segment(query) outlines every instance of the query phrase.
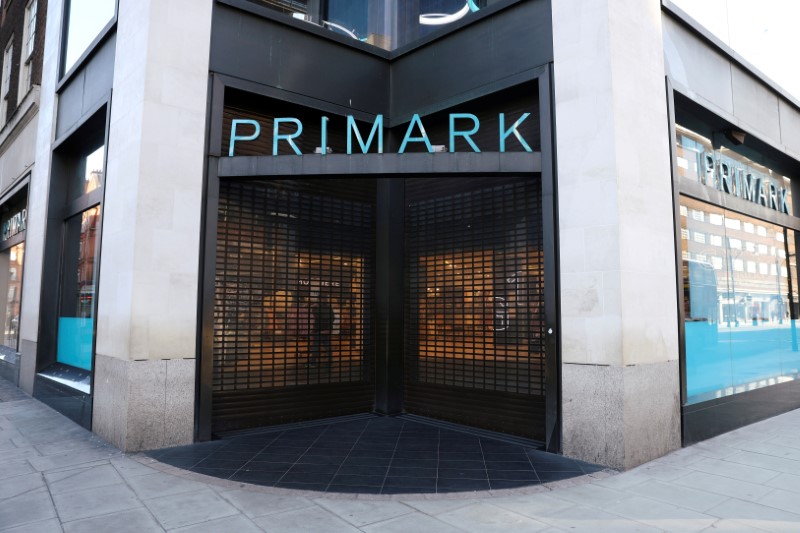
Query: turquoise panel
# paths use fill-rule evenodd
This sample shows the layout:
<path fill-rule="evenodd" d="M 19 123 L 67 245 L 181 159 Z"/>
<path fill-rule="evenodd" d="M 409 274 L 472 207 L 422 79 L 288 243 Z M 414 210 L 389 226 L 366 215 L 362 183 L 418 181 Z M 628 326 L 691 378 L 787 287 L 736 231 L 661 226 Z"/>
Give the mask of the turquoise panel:
<path fill-rule="evenodd" d="M 60 317 L 58 331 L 57 362 L 92 371 L 92 363 L 93 318 Z"/>

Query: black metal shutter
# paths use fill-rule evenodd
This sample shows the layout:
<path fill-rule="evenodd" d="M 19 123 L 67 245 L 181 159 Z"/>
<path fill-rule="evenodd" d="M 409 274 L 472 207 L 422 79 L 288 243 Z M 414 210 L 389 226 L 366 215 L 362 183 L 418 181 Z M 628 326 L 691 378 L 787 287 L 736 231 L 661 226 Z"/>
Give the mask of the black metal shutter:
<path fill-rule="evenodd" d="M 228 180 L 221 182 L 218 223 L 215 304 L 212 430 L 217 432 L 249 427 L 369 411 L 374 403 L 372 312 L 374 253 L 374 180 L 308 179 L 260 181 Z M 332 324 L 330 335 L 331 359 L 310 364 L 314 346 L 314 306 L 324 298 Z"/>
<path fill-rule="evenodd" d="M 543 246 L 540 178 L 533 177 L 511 179 L 489 178 L 423 178 L 406 180 L 406 246 L 407 250 L 405 408 L 410 412 L 541 440 L 545 437 L 545 378 L 543 296 Z"/>

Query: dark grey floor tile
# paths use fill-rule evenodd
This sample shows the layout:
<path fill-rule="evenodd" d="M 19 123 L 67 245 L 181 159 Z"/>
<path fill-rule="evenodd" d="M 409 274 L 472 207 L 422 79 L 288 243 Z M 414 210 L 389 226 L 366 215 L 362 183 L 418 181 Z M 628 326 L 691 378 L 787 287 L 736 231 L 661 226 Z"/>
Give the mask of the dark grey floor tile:
<path fill-rule="evenodd" d="M 353 466 L 357 465 L 362 466 L 379 466 L 388 467 L 392 460 L 391 458 L 385 457 L 358 457 L 348 456 L 342 464 L 343 467 L 348 466 Z"/>
<path fill-rule="evenodd" d="M 420 478 L 435 478 L 437 475 L 437 468 L 405 467 L 391 466 L 388 471 L 389 476 L 417 477 Z"/>
<path fill-rule="evenodd" d="M 488 470 L 488 476 L 490 480 L 529 480 L 538 481 L 539 478 L 536 472 L 532 470 L 525 471 L 517 470 L 503 471 L 505 470 Z"/>
<path fill-rule="evenodd" d="M 436 490 L 435 486 L 431 487 L 409 487 L 384 485 L 381 490 L 381 494 L 387 495 L 400 494 L 435 494 Z"/>
<path fill-rule="evenodd" d="M 435 459 L 417 459 L 395 458 L 391 464 L 392 467 L 409 468 L 437 468 L 439 462 Z"/>
<path fill-rule="evenodd" d="M 322 466 L 328 466 L 333 465 L 337 466 L 342 464 L 347 457 L 346 455 L 327 455 L 305 454 L 297 459 L 296 463 L 311 464 Z"/>
<path fill-rule="evenodd" d="M 368 486 L 346 485 L 335 485 L 331 484 L 326 491 L 329 493 L 339 493 L 362 494 L 380 494 L 382 486 Z"/>
<path fill-rule="evenodd" d="M 582 468 L 574 462 L 570 461 L 568 462 L 558 463 L 554 462 L 548 463 L 533 463 L 534 468 L 537 472 L 541 472 L 545 471 L 550 472 L 572 472 L 583 473 Z"/>
<path fill-rule="evenodd" d="M 348 458 L 361 457 L 380 458 L 391 459 L 393 455 L 394 450 L 374 450 L 352 449 L 348 455 Z"/>
<path fill-rule="evenodd" d="M 376 475 L 385 476 L 388 470 L 388 466 L 375 466 L 353 465 L 346 464 L 341 466 L 337 473 L 341 475 L 368 475 L 372 476 Z"/>
<path fill-rule="evenodd" d="M 383 475 L 343 475 L 339 474 L 334 477 L 331 482 L 331 485 L 353 485 L 374 486 L 381 487 L 386 476 Z"/>
<path fill-rule="evenodd" d="M 325 492 L 329 484 L 327 483 L 316 483 L 318 484 L 310 483 L 284 482 L 281 482 L 274 485 L 277 488 L 282 488 L 299 490 L 303 490 Z"/>
<path fill-rule="evenodd" d="M 189 471 L 193 472 L 223 479 L 227 479 L 234 474 L 238 470 L 224 469 L 219 469 L 197 468 L 193 468 Z"/>
<path fill-rule="evenodd" d="M 436 484 L 436 478 L 405 477 L 399 476 L 387 476 L 384 483 L 384 487 L 402 487 L 425 488 L 435 488 Z"/>
<path fill-rule="evenodd" d="M 476 491 L 489 490 L 490 486 L 488 480 L 464 479 L 449 479 L 439 478 L 437 484 L 437 492 L 441 492 L 445 490 L 466 491 Z"/>
<path fill-rule="evenodd" d="M 535 469 L 534 468 L 529 461 L 491 461 L 487 460 L 485 464 L 487 469 L 498 470 L 526 470 L 530 471 Z"/>
<path fill-rule="evenodd" d="M 469 461 L 453 460 L 441 459 L 438 464 L 439 468 L 456 469 L 468 469 L 477 470 L 484 469 L 487 467 L 483 461 Z"/>
<path fill-rule="evenodd" d="M 454 469 L 440 468 L 438 471 L 438 478 L 443 479 L 489 479 L 485 469 L 478 469 L 474 470 L 464 469 Z"/>
<path fill-rule="evenodd" d="M 253 471 L 239 470 L 230 476 L 230 480 L 255 484 L 272 486 L 279 481 L 286 474 L 283 472 L 273 472 Z"/>
<path fill-rule="evenodd" d="M 278 472 L 286 472 L 296 463 L 280 463 L 256 461 L 250 461 L 241 468 L 253 471 Z"/>
<path fill-rule="evenodd" d="M 290 468 L 288 472 L 291 474 L 298 473 L 307 473 L 330 474 L 335 474 L 341 466 L 337 464 L 332 465 L 328 464 L 311 464 L 297 463 Z"/>
<path fill-rule="evenodd" d="M 429 460 L 437 458 L 437 452 L 424 451 L 416 450 L 407 450 L 409 449 L 398 448 L 394 454 L 395 459 L 420 459 Z"/>
<path fill-rule="evenodd" d="M 201 468 L 220 469 L 238 469 L 248 463 L 248 459 L 233 459 L 229 460 L 225 459 L 205 459 L 193 466 Z"/>
<path fill-rule="evenodd" d="M 265 451 L 254 456 L 252 460 L 262 462 L 283 462 L 294 463 L 304 454 L 300 453 L 289 454 L 277 453 L 272 453 L 268 451 Z"/>
<path fill-rule="evenodd" d="M 483 462 L 484 460 L 483 454 L 480 452 L 449 452 L 440 450 L 438 455 L 439 461 L 478 461 Z"/>
<path fill-rule="evenodd" d="M 519 488 L 538 485 L 540 482 L 531 480 L 504 480 L 490 479 L 489 483 L 492 490 L 514 489 Z"/>
<path fill-rule="evenodd" d="M 286 473 L 281 480 L 282 483 L 298 483 L 321 484 L 327 485 L 335 475 L 332 473 Z"/>

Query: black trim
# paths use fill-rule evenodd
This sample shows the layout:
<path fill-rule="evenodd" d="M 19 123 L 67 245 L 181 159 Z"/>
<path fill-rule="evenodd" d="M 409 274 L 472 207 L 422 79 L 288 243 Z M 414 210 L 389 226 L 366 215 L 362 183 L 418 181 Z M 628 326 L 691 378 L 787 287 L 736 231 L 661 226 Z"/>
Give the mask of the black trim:
<path fill-rule="evenodd" d="M 792 410 L 800 408 L 800 380 L 795 380 L 700 403 L 682 406 L 683 428 L 683 445 L 688 446 L 715 436 Z"/>
<path fill-rule="evenodd" d="M 69 21 L 68 13 L 70 2 L 66 0 L 62 5 L 62 13 L 60 33 L 60 44 L 58 52 L 58 68 L 59 78 L 56 85 L 55 93 L 59 94 L 65 85 L 69 83 L 101 46 L 115 31 L 118 19 L 119 9 L 119 0 L 116 1 L 114 15 L 93 40 L 75 62 L 68 72 L 64 72 L 65 62 L 65 57 L 68 34 L 67 28 Z"/>
<path fill-rule="evenodd" d="M 560 266 L 559 261 L 557 173 L 554 112 L 554 88 L 551 64 L 547 66 L 539 80 L 539 99 L 540 115 L 542 211 L 544 268 L 544 302 L 546 334 L 545 339 L 545 367 L 546 371 L 545 392 L 546 429 L 545 440 L 545 447 L 548 452 L 561 453 L 562 438 L 561 411 L 561 371 L 560 290 Z"/>

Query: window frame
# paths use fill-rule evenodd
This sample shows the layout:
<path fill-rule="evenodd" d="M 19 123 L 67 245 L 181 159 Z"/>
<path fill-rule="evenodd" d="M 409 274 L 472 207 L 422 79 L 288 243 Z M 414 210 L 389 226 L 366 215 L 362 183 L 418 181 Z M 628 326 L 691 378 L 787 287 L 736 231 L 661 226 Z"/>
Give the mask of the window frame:
<path fill-rule="evenodd" d="M 60 92 L 62 88 L 66 85 L 94 54 L 103 42 L 108 38 L 112 31 L 116 27 L 119 11 L 119 0 L 113 0 L 114 4 L 114 14 L 86 47 L 69 68 L 66 65 L 66 56 L 69 33 L 69 22 L 70 8 L 73 0 L 65 0 L 62 5 L 60 32 L 60 43 L 58 55 L 59 60 L 58 69 L 58 82 L 56 88 L 56 93 Z"/>

